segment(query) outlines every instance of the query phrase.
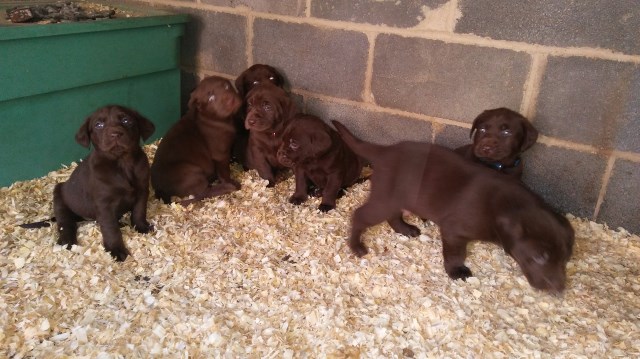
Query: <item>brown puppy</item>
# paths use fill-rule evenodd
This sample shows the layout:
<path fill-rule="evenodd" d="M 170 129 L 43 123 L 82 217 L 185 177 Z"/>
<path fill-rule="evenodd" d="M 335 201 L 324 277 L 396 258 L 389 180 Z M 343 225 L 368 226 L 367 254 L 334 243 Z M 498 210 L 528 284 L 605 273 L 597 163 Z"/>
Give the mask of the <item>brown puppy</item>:
<path fill-rule="evenodd" d="M 368 252 L 361 240 L 361 235 L 367 228 L 386 220 L 396 232 L 409 236 L 417 236 L 420 232 L 418 228 L 403 221 L 402 212 L 406 210 L 422 218 L 430 219 L 440 227 L 443 244 L 444 265 L 447 273 L 453 279 L 465 279 L 473 274 L 464 264 L 468 242 L 477 240 L 493 242 L 502 246 L 507 253 L 515 259 L 529 282 L 535 288 L 560 293 L 565 287 L 566 274 L 565 269 L 572 252 L 574 233 L 568 220 L 552 211 L 540 198 L 529 190 L 520 182 L 462 158 L 446 148 L 431 144 L 416 142 L 403 142 L 390 146 L 375 145 L 357 139 L 341 124 L 334 120 L 334 124 L 345 141 L 357 154 L 372 162 L 373 172 L 371 177 L 372 187 L 368 201 L 354 212 L 352 220 L 352 230 L 349 245 L 356 255 L 363 256 Z"/>
<path fill-rule="evenodd" d="M 473 144 L 467 145 L 457 148 L 456 152 L 475 162 L 481 163 L 500 172 L 511 175 L 517 178 L 521 177 L 523 169 L 521 154 L 532 146 L 537 140 L 538 132 L 524 116 L 507 108 L 497 108 L 482 112 L 474 121 L 469 135 L 473 140 Z"/>
<path fill-rule="evenodd" d="M 261 178 L 268 180 L 268 187 L 274 187 L 276 170 L 287 168 L 277 160 L 277 153 L 284 129 L 298 111 L 296 105 L 283 89 L 267 83 L 256 86 L 247 94 L 247 113 L 244 126 L 249 130 L 249 136 L 247 148 L 247 160 L 248 168 L 257 170 Z"/>
<path fill-rule="evenodd" d="M 202 80 L 191 94 L 187 112 L 168 132 L 159 144 L 151 169 L 151 181 L 156 197 L 161 199 L 166 203 L 170 202 L 172 196 L 182 197 L 194 196 L 194 198 L 181 201 L 182 206 L 204 199 L 232 192 L 240 188 L 240 184 L 230 177 L 230 161 L 232 144 L 235 137 L 235 130 L 233 122 L 234 115 L 241 105 L 241 100 L 229 81 L 220 77 L 212 76 Z M 216 185 L 210 185 L 217 178 L 220 183 Z"/>
<path fill-rule="evenodd" d="M 242 164 L 247 169 L 246 153 L 249 131 L 245 128 L 244 123 L 246 115 L 246 97 L 249 91 L 254 87 L 260 84 L 270 83 L 278 87 L 283 88 L 284 84 L 284 77 L 272 66 L 264 64 L 254 64 L 241 73 L 235 80 L 235 85 L 241 98 L 243 99 L 243 105 L 235 117 L 236 135 L 232 153 L 234 161 Z"/>
<path fill-rule="evenodd" d="M 129 253 L 123 241 L 118 219 L 125 213 L 131 211 L 131 220 L 134 227 L 139 233 L 146 233 L 153 229 L 146 219 L 147 202 L 149 191 L 149 162 L 139 143 L 141 138 L 146 140 L 155 130 L 154 125 L 135 111 L 119 106 L 107 106 L 97 110 L 87 118 L 76 134 L 76 141 L 87 148 L 91 143 L 94 148 L 87 158 L 81 162 L 71 175 L 68 181 L 56 185 L 54 191 L 53 205 L 59 235 L 58 244 L 70 247 L 77 242 L 77 223 L 83 219 L 95 219 L 100 227 L 105 248 L 117 261 L 124 261 Z"/>
<path fill-rule="evenodd" d="M 235 85 L 238 92 L 241 97 L 244 99 L 250 90 L 257 85 L 266 83 L 270 83 L 281 88 L 284 86 L 284 77 L 272 66 L 264 64 L 254 64 L 241 73 L 235 80 Z"/>
<path fill-rule="evenodd" d="M 294 169 L 296 186 L 294 194 L 290 197 L 289 202 L 298 205 L 307 200 L 308 196 L 308 181 L 312 182 L 322 192 L 322 201 L 319 207 L 319 211 L 326 212 L 336 207 L 336 200 L 342 189 L 355 183 L 358 179 L 362 170 L 363 162 L 350 148 L 346 146 L 336 131 L 331 128 L 319 118 L 312 115 L 299 114 L 294 117 L 285 130 L 282 137 L 282 143 L 277 153 L 278 160 L 283 165 Z"/>

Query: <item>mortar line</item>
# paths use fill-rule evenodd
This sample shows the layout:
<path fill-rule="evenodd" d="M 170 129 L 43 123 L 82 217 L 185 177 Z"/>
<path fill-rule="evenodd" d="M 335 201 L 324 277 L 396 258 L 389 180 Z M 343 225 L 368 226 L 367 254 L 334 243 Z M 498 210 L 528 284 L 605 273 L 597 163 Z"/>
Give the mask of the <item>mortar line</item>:
<path fill-rule="evenodd" d="M 311 0 L 306 0 L 306 7 L 305 12 L 306 18 L 311 18 Z"/>
<path fill-rule="evenodd" d="M 376 34 L 366 34 L 369 42 L 369 51 L 367 55 L 367 60 L 365 72 L 364 86 L 362 94 L 362 98 L 363 102 L 368 103 L 375 103 L 375 99 L 373 96 L 371 85 L 373 77 L 373 65 L 375 49 L 375 43 L 377 36 Z"/>
<path fill-rule="evenodd" d="M 246 50 L 245 48 L 247 59 L 247 67 L 251 66 L 254 62 L 253 53 L 253 42 L 254 34 L 253 27 L 255 19 L 254 15 L 249 14 L 247 17 L 247 22 L 246 45 Z"/>
<path fill-rule="evenodd" d="M 599 214 L 610 180 L 614 167 L 617 158 L 613 155 L 609 157 L 606 168 L 602 177 L 602 185 L 600 189 L 598 198 L 595 206 L 593 215 L 592 220 L 596 220 Z"/>
<path fill-rule="evenodd" d="M 532 55 L 531 69 L 525 82 L 523 98 L 523 101 L 520 108 L 521 112 L 529 121 L 533 122 L 534 116 L 535 118 L 537 101 L 543 77 L 546 69 L 547 61 L 547 55 L 538 53 Z"/>

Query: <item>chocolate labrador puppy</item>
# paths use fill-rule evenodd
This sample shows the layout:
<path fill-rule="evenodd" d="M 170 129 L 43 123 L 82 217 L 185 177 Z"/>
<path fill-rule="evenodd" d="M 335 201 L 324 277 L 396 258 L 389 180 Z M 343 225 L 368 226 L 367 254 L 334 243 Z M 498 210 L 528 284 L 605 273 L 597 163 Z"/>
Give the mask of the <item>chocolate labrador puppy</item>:
<path fill-rule="evenodd" d="M 454 150 L 466 158 L 517 178 L 521 177 L 523 169 L 521 154 L 532 146 L 537 140 L 538 132 L 524 116 L 507 108 L 497 108 L 482 112 L 473 122 L 470 135 L 473 140 L 473 144 L 463 146 Z"/>
<path fill-rule="evenodd" d="M 159 144 L 151 169 L 151 181 L 156 197 L 161 199 L 166 203 L 170 202 L 172 196 L 182 197 L 194 196 L 190 199 L 182 200 L 180 204 L 187 205 L 200 200 L 232 192 L 240 188 L 240 184 L 231 178 L 230 169 L 231 148 L 236 134 L 233 119 L 241 104 L 241 100 L 229 81 L 221 77 L 211 76 L 202 80 L 191 94 L 187 112 L 168 132 Z M 210 185 L 216 179 L 220 180 L 218 184 Z"/>
<path fill-rule="evenodd" d="M 235 80 L 235 85 L 241 98 L 243 99 L 243 105 L 237 114 L 235 119 L 236 131 L 236 139 L 234 143 L 232 155 L 235 161 L 242 164 L 245 169 L 248 168 L 246 157 L 246 152 L 249 134 L 249 131 L 245 128 L 244 123 L 246 115 L 246 97 L 249 91 L 254 87 L 260 84 L 270 83 L 278 87 L 283 88 L 284 84 L 284 76 L 273 67 L 265 64 L 254 64 L 241 73 Z"/>
<path fill-rule="evenodd" d="M 268 180 L 268 187 L 275 186 L 276 171 L 287 168 L 277 160 L 277 152 L 280 145 L 283 132 L 298 110 L 294 102 L 283 89 L 269 83 L 265 83 L 254 87 L 247 95 L 247 113 L 244 126 L 249 130 L 249 136 L 247 148 L 247 160 L 248 168 L 257 170 L 261 178 Z"/>
<path fill-rule="evenodd" d="M 59 235 L 58 244 L 70 247 L 77 242 L 77 222 L 86 219 L 95 219 L 101 230 L 104 248 L 118 261 L 124 261 L 129 253 L 123 241 L 119 223 L 120 217 L 125 213 L 131 211 L 131 221 L 135 229 L 141 233 L 146 233 L 153 229 L 146 219 L 147 203 L 149 192 L 149 163 L 146 155 L 140 147 L 140 139 L 146 140 L 156 129 L 151 122 L 133 110 L 118 106 L 107 106 L 97 110 L 85 120 L 75 136 L 77 142 L 86 147 L 93 144 L 93 151 L 77 167 L 66 182 L 57 184 L 54 189 L 53 205 Z"/>
<path fill-rule="evenodd" d="M 342 189 L 355 183 L 359 179 L 363 166 L 363 161 L 348 147 L 344 143 L 336 131 L 319 118 L 312 115 L 299 114 L 294 117 L 285 130 L 282 136 L 282 143 L 277 153 L 278 160 L 281 164 L 294 169 L 296 187 L 294 192 L 288 201 L 296 205 L 303 203 L 308 197 L 308 181 L 312 182 L 322 193 L 322 200 L 318 210 L 325 212 L 335 208 L 337 199 Z"/>
<path fill-rule="evenodd" d="M 372 162 L 373 172 L 371 193 L 366 203 L 355 211 L 352 218 L 352 230 L 348 245 L 357 256 L 364 256 L 368 252 L 361 240 L 362 233 L 369 227 L 387 221 L 396 232 L 409 236 L 418 236 L 420 232 L 418 228 L 405 222 L 402 217 L 403 209 L 439 224 L 442 239 L 445 271 L 453 279 L 465 279 L 473 274 L 464 264 L 467 254 L 467 244 L 472 240 L 488 241 L 500 245 L 518 264 L 529 282 L 534 288 L 556 292 L 564 291 L 566 278 L 566 265 L 571 255 L 574 239 L 574 231 L 566 218 L 556 213 L 536 195 L 529 190 L 519 181 L 464 159 L 448 149 L 432 144 L 416 142 L 402 142 L 388 147 L 360 141 L 338 122 L 334 124 L 345 141 L 357 154 Z"/>

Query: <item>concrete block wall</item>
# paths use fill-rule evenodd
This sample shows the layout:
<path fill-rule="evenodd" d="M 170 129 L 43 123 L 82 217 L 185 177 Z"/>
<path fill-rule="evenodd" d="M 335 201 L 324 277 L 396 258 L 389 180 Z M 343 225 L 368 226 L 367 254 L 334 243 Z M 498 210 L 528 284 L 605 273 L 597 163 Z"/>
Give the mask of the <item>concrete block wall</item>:
<path fill-rule="evenodd" d="M 559 210 L 640 233 L 640 35 L 640 8 L 636 1 L 593 0 L 578 2 L 570 0 L 545 0 L 522 2 L 503 0 L 346 1 L 330 0 L 148 0 L 144 2 L 193 15 L 183 44 L 182 63 L 184 72 L 183 93 L 186 97 L 200 77 L 216 74 L 232 79 L 253 63 L 269 63 L 284 72 L 292 93 L 298 96 L 306 112 L 345 122 L 361 137 L 380 143 L 390 143 L 405 139 L 433 142 L 450 147 L 468 143 L 470 123 L 482 110 L 504 106 L 519 111 L 531 120 L 541 133 L 539 141 L 525 156 L 526 167 L 524 181 Z"/>

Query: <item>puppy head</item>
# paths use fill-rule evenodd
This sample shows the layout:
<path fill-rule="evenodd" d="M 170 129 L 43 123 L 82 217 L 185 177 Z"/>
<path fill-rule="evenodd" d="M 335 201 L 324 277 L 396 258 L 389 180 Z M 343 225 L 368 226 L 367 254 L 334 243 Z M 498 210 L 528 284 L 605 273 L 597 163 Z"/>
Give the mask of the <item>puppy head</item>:
<path fill-rule="evenodd" d="M 189 111 L 195 111 L 204 116 L 210 118 L 225 119 L 230 117 L 238 111 L 241 105 L 242 100 L 233 88 L 229 80 L 216 76 L 210 76 L 202 80 L 192 92 L 188 105 Z"/>
<path fill-rule="evenodd" d="M 285 129 L 282 138 L 282 142 L 277 152 L 278 161 L 283 165 L 287 167 L 293 167 L 297 164 L 301 164 L 305 162 L 312 161 L 326 153 L 331 147 L 332 143 L 331 128 L 319 118 L 311 115 L 306 115 L 300 114 L 295 116 Z"/>
<path fill-rule="evenodd" d="M 251 131 L 262 132 L 275 131 L 282 124 L 289 120 L 289 118 L 295 114 L 296 110 L 294 103 L 283 89 L 267 83 L 256 86 L 247 94 L 247 112 L 245 120 L 245 128 Z"/>
<path fill-rule="evenodd" d="M 566 218 L 553 213 L 529 212 L 522 215 L 519 219 L 511 214 L 498 217 L 498 232 L 505 247 L 505 251 L 515 259 L 531 286 L 540 290 L 544 290 L 554 293 L 560 293 L 565 289 L 566 275 L 566 266 L 570 258 L 574 241 L 574 231 Z"/>
<path fill-rule="evenodd" d="M 108 105 L 97 110 L 86 119 L 77 132 L 75 137 L 77 142 L 85 147 L 89 147 L 90 143 L 94 145 L 96 151 L 107 153 L 117 156 L 127 153 L 139 146 L 140 139 L 145 140 L 151 136 L 155 129 L 153 123 L 135 111 L 121 106 L 113 105 Z"/>
<path fill-rule="evenodd" d="M 532 146 L 536 141 L 538 136 L 538 132 L 525 117 L 518 113 L 506 108 L 500 108 L 483 111 L 474 121 L 471 130 L 470 135 L 473 139 L 473 149 L 475 157 L 485 160 L 495 162 L 512 162 L 523 152 Z"/>
<path fill-rule="evenodd" d="M 241 73 L 235 81 L 235 85 L 241 97 L 245 97 L 250 90 L 257 85 L 266 83 L 270 83 L 278 87 L 283 87 L 284 83 L 284 78 L 274 67 L 264 64 L 255 64 L 250 67 Z"/>

